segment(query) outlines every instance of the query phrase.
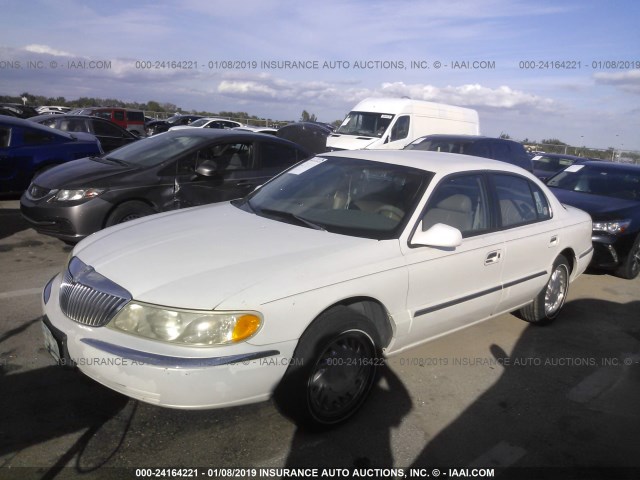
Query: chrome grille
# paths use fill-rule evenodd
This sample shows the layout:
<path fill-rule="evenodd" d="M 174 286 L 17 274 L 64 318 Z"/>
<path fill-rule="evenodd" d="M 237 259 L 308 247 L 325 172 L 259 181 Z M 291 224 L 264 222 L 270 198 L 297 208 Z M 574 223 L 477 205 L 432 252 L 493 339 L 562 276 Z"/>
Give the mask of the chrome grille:
<path fill-rule="evenodd" d="M 94 327 L 101 327 L 107 324 L 132 298 L 129 292 L 95 271 L 92 267 L 85 264 L 75 256 L 69 263 L 60 288 L 60 307 L 65 315 L 76 322 Z"/>

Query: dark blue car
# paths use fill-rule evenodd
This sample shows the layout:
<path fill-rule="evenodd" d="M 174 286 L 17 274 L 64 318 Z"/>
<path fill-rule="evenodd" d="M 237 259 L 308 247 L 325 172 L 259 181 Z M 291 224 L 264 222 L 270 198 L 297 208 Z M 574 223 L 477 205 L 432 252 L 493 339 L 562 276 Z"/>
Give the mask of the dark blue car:
<path fill-rule="evenodd" d="M 640 165 L 614 163 L 599 161 L 581 161 L 572 165 L 548 180 L 547 184 L 561 202 L 582 209 L 591 215 L 593 222 L 593 238 L 594 254 L 591 265 L 594 267 L 614 270 L 619 277 L 630 279 L 637 277 L 640 272 Z"/>
<path fill-rule="evenodd" d="M 99 141 L 92 134 L 77 132 L 72 134 L 59 131 L 22 119 L 0 115 L 0 194 L 23 192 L 28 186 L 34 176 L 51 167 L 68 161 L 85 157 L 103 154 Z"/>

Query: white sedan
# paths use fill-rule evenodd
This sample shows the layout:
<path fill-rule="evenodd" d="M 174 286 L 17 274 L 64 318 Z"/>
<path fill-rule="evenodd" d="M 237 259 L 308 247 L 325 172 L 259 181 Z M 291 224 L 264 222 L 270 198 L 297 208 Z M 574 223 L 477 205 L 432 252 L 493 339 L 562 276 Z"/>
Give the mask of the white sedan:
<path fill-rule="evenodd" d="M 43 296 L 45 344 L 60 363 L 77 366 L 84 374 L 125 395 L 157 405 L 189 409 L 213 408 L 256 402 L 274 396 L 283 413 L 302 424 L 330 425 L 342 422 L 359 409 L 369 393 L 383 355 L 393 355 L 441 335 L 503 313 L 517 311 L 521 319 L 540 324 L 554 320 L 566 300 L 570 283 L 586 269 L 592 255 L 590 216 L 580 210 L 562 205 L 544 185 L 525 170 L 500 162 L 468 156 L 419 151 L 350 151 L 323 154 L 292 167 L 243 199 L 146 217 L 100 231 L 76 245 L 66 268 L 46 285 Z"/>
<path fill-rule="evenodd" d="M 226 129 L 236 128 L 245 126 L 242 123 L 231 120 L 220 118 L 214 118 L 207 117 L 198 119 L 187 125 L 180 125 L 174 126 L 169 128 L 169 130 L 176 130 L 192 128 L 203 128 Z"/>

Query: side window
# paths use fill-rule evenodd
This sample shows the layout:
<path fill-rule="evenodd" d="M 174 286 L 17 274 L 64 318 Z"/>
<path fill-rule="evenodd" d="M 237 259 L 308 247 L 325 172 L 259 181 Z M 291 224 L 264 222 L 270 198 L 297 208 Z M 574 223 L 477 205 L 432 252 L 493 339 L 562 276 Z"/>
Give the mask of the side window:
<path fill-rule="evenodd" d="M 291 166 L 299 160 L 297 150 L 289 146 L 269 143 L 261 143 L 261 165 L 263 169 L 274 169 L 283 170 Z"/>
<path fill-rule="evenodd" d="M 494 174 L 493 177 L 501 215 L 501 223 L 503 227 L 510 227 L 545 219 L 550 217 L 549 205 L 542 191 L 530 181 L 522 177 L 511 175 Z"/>
<path fill-rule="evenodd" d="M 125 112 L 123 111 L 117 110 L 113 112 L 113 116 L 114 120 L 119 121 L 124 121 L 125 117 Z"/>
<path fill-rule="evenodd" d="M 250 142 L 246 143 L 238 143 L 220 144 L 210 148 L 211 152 L 212 158 L 217 164 L 219 170 L 224 171 L 246 170 L 253 167 L 253 144 Z"/>
<path fill-rule="evenodd" d="M 50 118 L 52 119 L 48 119 L 42 122 L 40 122 L 40 124 L 51 128 L 56 128 L 56 119 L 54 118 Z"/>
<path fill-rule="evenodd" d="M 84 120 L 80 119 L 62 119 L 59 124 L 58 128 L 61 130 L 71 132 L 89 132 L 88 128 Z"/>
<path fill-rule="evenodd" d="M 123 136 L 120 130 L 113 125 L 109 123 L 99 121 L 95 121 L 93 124 L 94 133 L 97 135 L 113 137 L 122 138 Z"/>
<path fill-rule="evenodd" d="M 408 136 L 410 121 L 410 117 L 406 115 L 398 118 L 396 122 L 392 128 L 390 136 L 390 141 L 394 141 L 402 139 Z"/>
<path fill-rule="evenodd" d="M 442 223 L 456 228 L 462 232 L 464 238 L 488 230 L 490 226 L 490 216 L 486 191 L 483 180 L 482 174 L 471 174 L 452 177 L 440 184 L 432 194 L 422 220 L 422 229 L 426 230 L 437 223 Z"/>

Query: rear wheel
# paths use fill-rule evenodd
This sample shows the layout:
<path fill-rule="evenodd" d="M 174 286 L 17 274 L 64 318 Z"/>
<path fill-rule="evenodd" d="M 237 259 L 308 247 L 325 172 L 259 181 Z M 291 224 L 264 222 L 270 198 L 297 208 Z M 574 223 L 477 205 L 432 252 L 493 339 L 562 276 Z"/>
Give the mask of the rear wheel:
<path fill-rule="evenodd" d="M 345 421 L 359 409 L 365 401 L 375 380 L 378 363 L 380 359 L 379 335 L 367 317 L 346 307 L 338 307 L 320 316 L 305 332 L 299 342 L 290 365 L 275 393 L 274 397 L 282 413 L 291 418 L 300 426 L 316 429 L 329 427 Z"/>
<path fill-rule="evenodd" d="M 105 224 L 106 227 L 112 226 L 118 224 L 131 220 L 156 213 L 149 205 L 139 201 L 130 201 L 121 204 L 110 213 Z"/>
<path fill-rule="evenodd" d="M 568 294 L 570 272 L 568 260 L 561 254 L 554 263 L 552 272 L 546 285 L 531 303 L 519 310 L 521 318 L 531 323 L 542 325 L 552 322 L 557 316 L 564 304 Z"/>
<path fill-rule="evenodd" d="M 632 247 L 627 256 L 615 272 L 617 276 L 627 279 L 635 279 L 640 273 L 640 234 L 639 234 L 632 246 Z"/>

